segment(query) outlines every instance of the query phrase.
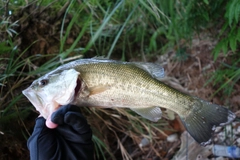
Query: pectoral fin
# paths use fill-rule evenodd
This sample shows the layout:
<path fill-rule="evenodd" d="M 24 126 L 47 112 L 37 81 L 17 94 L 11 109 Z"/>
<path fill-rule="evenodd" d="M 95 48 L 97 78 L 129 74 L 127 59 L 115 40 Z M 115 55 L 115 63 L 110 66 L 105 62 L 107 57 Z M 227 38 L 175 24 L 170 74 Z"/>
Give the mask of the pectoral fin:
<path fill-rule="evenodd" d="M 78 96 L 83 97 L 87 97 L 97 94 L 101 93 L 109 89 L 111 87 L 108 85 L 101 85 L 92 87 L 88 87 L 86 83 L 82 80 L 81 81 L 81 92 L 80 90 L 81 94 Z"/>
<path fill-rule="evenodd" d="M 103 85 L 101 86 L 97 86 L 88 88 L 89 92 L 89 96 L 101 93 L 109 89 L 111 87 L 107 85 Z"/>
<path fill-rule="evenodd" d="M 147 108 L 129 108 L 140 115 L 145 118 L 151 121 L 156 122 L 160 119 L 161 119 L 162 113 L 161 109 L 158 107 L 151 107 Z"/>

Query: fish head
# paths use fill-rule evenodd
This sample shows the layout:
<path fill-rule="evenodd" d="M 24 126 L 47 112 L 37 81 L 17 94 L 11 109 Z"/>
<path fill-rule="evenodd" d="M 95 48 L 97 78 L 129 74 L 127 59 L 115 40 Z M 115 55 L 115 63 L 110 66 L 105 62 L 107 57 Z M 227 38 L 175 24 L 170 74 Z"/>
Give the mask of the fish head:
<path fill-rule="evenodd" d="M 63 70 L 52 72 L 41 77 L 33 82 L 28 88 L 23 91 L 23 93 L 44 118 L 46 118 L 53 112 L 61 106 L 64 105 L 71 103 L 74 99 L 75 93 L 75 89 L 77 86 L 78 76 L 80 73 L 73 69 L 69 69 L 67 70 Z"/>

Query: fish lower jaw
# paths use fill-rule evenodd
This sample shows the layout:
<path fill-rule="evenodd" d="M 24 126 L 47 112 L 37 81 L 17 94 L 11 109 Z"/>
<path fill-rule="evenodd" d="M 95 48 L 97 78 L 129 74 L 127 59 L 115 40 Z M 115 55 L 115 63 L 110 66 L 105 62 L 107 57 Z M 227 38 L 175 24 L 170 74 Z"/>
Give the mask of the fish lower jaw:
<path fill-rule="evenodd" d="M 40 113 L 46 120 L 49 116 L 50 115 L 54 112 L 60 107 L 61 107 L 61 105 L 54 101 L 52 104 L 47 104 L 44 108 L 43 110 L 42 108 Z"/>

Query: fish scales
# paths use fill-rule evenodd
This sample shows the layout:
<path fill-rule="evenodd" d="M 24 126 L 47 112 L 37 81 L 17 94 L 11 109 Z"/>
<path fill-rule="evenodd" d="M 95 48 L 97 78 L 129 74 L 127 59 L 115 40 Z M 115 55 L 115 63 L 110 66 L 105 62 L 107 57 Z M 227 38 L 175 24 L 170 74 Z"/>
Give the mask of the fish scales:
<path fill-rule="evenodd" d="M 84 99 L 79 100 L 80 103 L 85 100 L 85 105 L 92 102 L 96 105 L 100 105 L 104 103 L 104 105 L 108 105 L 110 107 L 143 107 L 143 108 L 155 106 L 161 106 L 177 112 L 180 115 L 185 115 L 189 110 L 191 106 L 190 102 L 192 97 L 181 93 L 176 90 L 169 87 L 157 80 L 152 78 L 147 72 L 132 65 L 126 65 L 107 63 L 101 63 L 97 64 L 89 64 L 77 66 L 76 70 L 80 72 L 82 78 L 85 82 L 89 88 L 97 86 L 103 86 L 108 85 L 111 87 L 107 90 L 99 94 L 91 96 L 90 98 Z"/>

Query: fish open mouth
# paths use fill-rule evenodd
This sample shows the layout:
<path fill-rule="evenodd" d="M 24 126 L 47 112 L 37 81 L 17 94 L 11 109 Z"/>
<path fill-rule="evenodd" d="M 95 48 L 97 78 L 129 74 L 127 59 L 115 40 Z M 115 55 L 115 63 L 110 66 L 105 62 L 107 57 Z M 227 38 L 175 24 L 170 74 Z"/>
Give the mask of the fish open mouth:
<path fill-rule="evenodd" d="M 21 92 L 28 98 L 28 99 L 32 104 L 38 112 L 40 112 L 41 115 L 46 118 L 47 116 L 47 114 L 45 108 L 47 108 L 43 106 L 44 102 L 42 98 L 37 94 L 35 93 L 33 89 L 29 88 L 26 89 Z"/>
<path fill-rule="evenodd" d="M 41 108 L 41 106 L 42 106 L 40 97 L 38 97 L 38 95 L 34 93 L 34 91 L 30 88 L 28 88 L 22 91 L 22 92 L 28 99 L 35 107 L 37 109 Z"/>

